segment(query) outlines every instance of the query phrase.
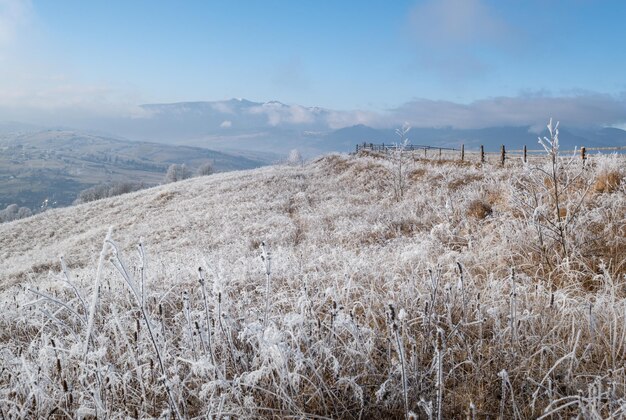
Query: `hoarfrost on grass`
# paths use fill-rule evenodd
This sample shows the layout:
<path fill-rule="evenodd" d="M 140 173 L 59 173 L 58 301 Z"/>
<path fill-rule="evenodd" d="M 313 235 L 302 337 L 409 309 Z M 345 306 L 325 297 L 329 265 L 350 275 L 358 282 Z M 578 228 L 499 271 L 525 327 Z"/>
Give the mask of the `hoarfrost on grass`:
<path fill-rule="evenodd" d="M 592 157 L 584 168 L 579 161 L 558 161 L 557 176 L 551 176 L 552 161 L 532 168 L 517 162 L 503 169 L 491 164 L 471 166 L 404 156 L 402 195 L 396 180 L 397 160 L 381 154 L 366 153 L 356 156 L 331 155 L 305 165 L 281 166 L 193 179 L 66 209 L 58 209 L 0 227 L 0 395 L 2 416 L 9 418 L 42 417 L 53 415 L 131 417 L 192 417 L 219 415 L 249 418 L 294 416 L 339 418 L 420 416 L 444 418 L 463 416 L 539 417 L 549 415 L 595 417 L 621 416 L 626 408 L 624 360 L 626 356 L 626 210 L 624 157 Z M 471 211 L 474 201 L 489 206 L 491 212 Z M 116 226 L 106 248 L 102 247 L 109 224 Z M 103 257 L 99 282 L 95 283 L 101 249 Z M 567 188 L 554 195 L 554 181 Z M 570 216 L 554 211 L 558 201 Z"/>

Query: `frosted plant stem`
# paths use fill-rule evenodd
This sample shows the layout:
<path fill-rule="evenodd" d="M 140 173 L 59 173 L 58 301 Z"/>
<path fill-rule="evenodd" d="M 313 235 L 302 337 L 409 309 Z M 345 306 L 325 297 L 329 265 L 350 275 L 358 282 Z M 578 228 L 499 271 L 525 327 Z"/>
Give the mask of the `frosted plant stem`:
<path fill-rule="evenodd" d="M 261 258 L 264 263 L 266 279 L 266 288 L 265 311 L 263 325 L 265 329 L 267 326 L 270 309 L 271 280 L 271 258 L 270 254 L 267 249 L 266 243 L 262 241 L 261 246 L 262 253 Z"/>
<path fill-rule="evenodd" d="M 399 334 L 397 327 L 395 331 L 396 344 L 398 348 L 398 353 L 400 358 L 401 364 L 402 381 L 403 389 L 403 394 L 405 410 L 405 418 L 409 419 L 408 418 L 409 409 L 408 398 L 408 387 L 406 369 L 405 364 L 404 351 Z"/>
<path fill-rule="evenodd" d="M 403 391 L 403 396 L 405 412 L 405 419 L 409 418 L 408 389 L 408 384 L 406 372 L 405 360 L 404 353 L 404 349 L 400 335 L 400 329 L 397 323 L 394 305 L 389 304 L 389 314 L 388 314 L 390 323 L 394 336 L 398 354 L 400 360 Z"/>
<path fill-rule="evenodd" d="M 462 306 L 462 315 L 463 323 L 467 323 L 467 314 L 466 301 L 465 282 L 463 268 L 461 264 L 462 263 L 457 262 L 457 266 L 459 270 L 459 279 L 461 292 Z"/>
<path fill-rule="evenodd" d="M 186 322 L 188 331 L 189 339 L 194 355 L 196 354 L 194 337 L 193 334 L 193 330 L 191 322 L 190 304 L 189 299 L 189 295 L 186 289 L 183 293 L 183 312 Z"/>
<path fill-rule="evenodd" d="M 501 393 L 500 406 L 499 417 L 500 419 L 504 419 L 504 412 L 506 401 L 506 386 L 505 377 L 506 373 L 504 370 L 499 373 L 499 375 L 501 378 Z"/>
<path fill-rule="evenodd" d="M 42 292 L 29 288 L 28 291 L 51 301 L 65 308 L 71 313 L 76 316 L 76 318 L 86 325 L 86 323 L 85 319 L 81 316 L 73 309 L 65 303 L 57 299 Z"/>
<path fill-rule="evenodd" d="M 89 347 L 94 318 L 96 310 L 99 294 L 99 290 L 104 262 L 111 238 L 113 227 L 110 227 L 103 243 L 103 246 L 100 254 L 96 276 L 93 289 L 93 294 L 91 302 L 84 343 L 84 358 L 86 358 Z"/>
<path fill-rule="evenodd" d="M 141 298 L 119 254 L 117 245 L 110 239 L 110 233 L 107 237 L 106 243 L 110 244 L 113 249 L 117 264 L 114 265 L 125 281 L 137 303 L 149 333 L 150 339 L 153 345 L 162 375 L 162 380 L 170 401 L 171 406 L 173 409 L 177 419 L 183 419 L 175 399 L 172 393 L 167 376 L 167 372 L 165 368 L 161 352 L 151 325 L 151 321 L 144 306 L 141 302 Z"/>
<path fill-rule="evenodd" d="M 517 341 L 517 322 L 516 318 L 517 308 L 517 292 L 516 287 L 515 272 L 514 268 L 511 268 L 511 292 L 510 311 L 511 333 L 511 342 L 512 348 Z"/>
<path fill-rule="evenodd" d="M 213 351 L 211 334 L 212 335 L 210 323 L 210 318 L 208 306 L 208 302 L 206 290 L 206 283 L 201 266 L 198 270 L 199 276 L 199 280 L 201 287 L 205 312 L 205 319 L 207 335 L 207 343 L 212 364 L 217 368 Z"/>
<path fill-rule="evenodd" d="M 61 256 L 60 259 L 62 271 L 64 275 L 64 278 L 66 282 L 73 290 L 75 294 L 80 301 L 86 314 L 87 311 L 87 306 L 83 298 L 74 285 L 71 280 L 70 277 L 69 271 L 65 262 L 65 260 L 63 256 Z"/>
<path fill-rule="evenodd" d="M 143 240 L 141 237 L 138 246 L 138 250 L 140 258 L 140 288 L 141 306 L 144 306 L 144 294 L 145 272 L 145 254 L 143 246 Z"/>
<path fill-rule="evenodd" d="M 444 349 L 443 334 L 439 329 L 437 335 L 435 352 L 437 360 L 437 379 L 436 383 L 437 393 L 437 419 L 441 420 L 443 415 L 443 390 L 444 386 L 443 381 L 443 353 Z"/>

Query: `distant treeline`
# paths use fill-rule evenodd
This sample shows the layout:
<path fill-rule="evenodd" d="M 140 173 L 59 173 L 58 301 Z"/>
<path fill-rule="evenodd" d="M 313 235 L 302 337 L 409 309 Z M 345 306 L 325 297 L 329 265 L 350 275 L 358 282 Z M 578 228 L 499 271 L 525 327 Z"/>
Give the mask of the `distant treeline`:
<path fill-rule="evenodd" d="M 112 197 L 140 190 L 154 186 L 143 182 L 112 182 L 114 183 L 101 184 L 90 187 L 79 192 L 73 203 L 75 205 Z M 175 182 L 190 178 L 194 175 L 188 167 L 184 164 L 170 164 L 162 182 L 167 183 Z M 0 223 L 2 223 L 27 217 L 33 215 L 33 211 L 26 207 L 20 207 L 16 204 L 12 204 L 0 211 Z M 205 162 L 196 169 L 195 176 L 204 176 L 214 174 L 214 168 L 212 162 Z M 41 211 L 45 211 L 43 205 Z"/>
<path fill-rule="evenodd" d="M 20 207 L 16 204 L 9 204 L 4 210 L 0 210 L 0 223 L 8 222 L 28 217 L 32 215 L 32 211 L 26 207 Z"/>
<path fill-rule="evenodd" d="M 142 182 L 114 182 L 116 183 L 103 184 L 94 186 L 81 191 L 73 204 L 79 204 L 116 196 L 140 190 L 148 187 L 149 186 Z"/>

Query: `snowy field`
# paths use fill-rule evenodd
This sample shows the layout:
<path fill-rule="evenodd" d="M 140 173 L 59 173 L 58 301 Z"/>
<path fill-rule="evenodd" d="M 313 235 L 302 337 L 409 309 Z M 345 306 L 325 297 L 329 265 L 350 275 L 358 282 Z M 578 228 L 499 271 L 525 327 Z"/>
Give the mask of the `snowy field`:
<path fill-rule="evenodd" d="M 624 156 L 591 157 L 584 167 L 578 158 L 555 157 L 527 165 L 518 160 L 483 165 L 367 153 L 355 156 L 330 155 L 302 166 L 278 166 L 197 178 L 69 208 L 51 210 L 34 217 L 0 225 L 0 418 L 8 418 L 335 418 L 538 418 L 601 418 L 626 416 L 626 163 Z"/>

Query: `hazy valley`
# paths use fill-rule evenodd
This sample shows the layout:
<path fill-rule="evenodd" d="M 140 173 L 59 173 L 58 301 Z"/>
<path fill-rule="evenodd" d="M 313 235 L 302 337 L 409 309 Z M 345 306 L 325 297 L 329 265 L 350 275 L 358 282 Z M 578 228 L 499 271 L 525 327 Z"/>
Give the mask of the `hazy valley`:
<path fill-rule="evenodd" d="M 77 197 L 79 192 L 95 185 L 125 182 L 143 183 L 147 186 L 161 184 L 170 164 L 186 164 L 192 172 L 204 163 L 210 163 L 217 172 L 254 168 L 270 163 L 270 153 L 259 158 L 251 154 L 244 156 L 224 153 L 199 147 L 174 146 L 161 143 L 135 142 L 69 130 L 46 130 L 0 134 L 0 210 L 13 203 L 37 211 L 43 206 L 60 207 L 70 205 Z"/>

